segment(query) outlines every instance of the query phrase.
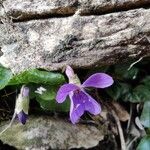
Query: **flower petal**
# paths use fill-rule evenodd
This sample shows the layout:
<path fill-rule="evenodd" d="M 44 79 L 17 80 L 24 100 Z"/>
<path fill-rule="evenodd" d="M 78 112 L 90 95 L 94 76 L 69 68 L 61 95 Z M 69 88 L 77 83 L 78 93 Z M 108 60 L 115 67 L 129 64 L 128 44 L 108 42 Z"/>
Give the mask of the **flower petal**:
<path fill-rule="evenodd" d="M 23 112 L 25 111 L 21 111 L 18 115 L 17 113 L 18 120 L 23 124 L 25 124 L 27 119 L 27 117 L 28 115 Z"/>
<path fill-rule="evenodd" d="M 73 78 L 75 74 L 74 73 L 73 69 L 68 65 L 66 68 L 66 71 L 65 72 L 68 78 Z"/>
<path fill-rule="evenodd" d="M 77 123 L 80 118 L 84 113 L 85 108 L 84 106 L 84 102 L 88 100 L 88 96 L 83 92 L 82 91 L 78 91 L 78 93 L 73 93 L 69 94 L 71 100 L 70 115 L 70 119 L 73 124 Z"/>
<path fill-rule="evenodd" d="M 101 112 L 101 108 L 100 104 L 89 95 L 90 94 L 85 93 L 88 97 L 88 101 L 86 101 L 85 106 L 85 110 L 89 112 L 94 115 L 96 115 L 100 113 Z"/>
<path fill-rule="evenodd" d="M 95 74 L 94 74 L 87 79 L 82 85 L 84 87 L 90 87 L 103 88 L 108 87 L 112 85 L 114 81 L 113 81 L 112 77 L 104 73 L 97 73 Z"/>
<path fill-rule="evenodd" d="M 21 91 L 22 96 L 24 97 L 28 97 L 29 95 L 29 88 L 25 86 L 22 86 Z"/>
<path fill-rule="evenodd" d="M 75 90 L 79 89 L 79 87 L 73 84 L 65 84 L 61 86 L 57 93 L 56 98 L 56 99 L 58 103 L 62 103 L 64 101 L 71 91 L 75 91 Z"/>
<path fill-rule="evenodd" d="M 84 114 L 84 107 L 82 105 L 78 105 L 78 107 L 71 112 L 70 110 L 70 119 L 73 124 L 77 123 L 82 115 Z"/>

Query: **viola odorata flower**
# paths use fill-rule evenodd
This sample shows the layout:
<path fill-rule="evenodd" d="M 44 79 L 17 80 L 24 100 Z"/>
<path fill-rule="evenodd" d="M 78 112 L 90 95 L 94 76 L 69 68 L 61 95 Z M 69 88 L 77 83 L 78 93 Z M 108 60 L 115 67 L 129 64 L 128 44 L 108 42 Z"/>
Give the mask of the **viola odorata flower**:
<path fill-rule="evenodd" d="M 81 83 L 78 77 L 70 66 L 67 66 L 66 69 L 66 74 L 69 80 L 69 83 L 61 86 L 57 93 L 56 99 L 58 103 L 63 103 L 66 99 L 66 98 L 68 95 L 71 101 L 70 112 L 70 119 L 73 124 L 77 123 L 82 115 L 83 115 L 85 111 L 86 111 L 94 115 L 98 115 L 101 111 L 101 107 L 99 103 L 88 94 L 85 90 L 85 88 L 93 87 L 96 88 L 104 88 L 108 87 L 112 85 L 114 81 L 113 81 L 112 77 L 105 73 L 96 73 L 92 75 L 82 84 Z"/>
<path fill-rule="evenodd" d="M 23 124 L 25 124 L 28 116 L 29 102 L 29 88 L 25 86 L 22 86 L 20 93 L 18 96 L 17 100 L 16 101 L 15 111 L 16 115 L 17 116 L 19 121 Z"/>

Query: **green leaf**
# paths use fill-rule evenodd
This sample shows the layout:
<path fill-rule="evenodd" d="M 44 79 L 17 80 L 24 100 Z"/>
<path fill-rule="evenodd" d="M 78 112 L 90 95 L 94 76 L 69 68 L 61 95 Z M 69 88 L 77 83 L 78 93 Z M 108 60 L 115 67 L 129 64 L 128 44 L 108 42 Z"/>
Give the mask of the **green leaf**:
<path fill-rule="evenodd" d="M 145 101 L 142 113 L 140 119 L 141 122 L 145 127 L 150 128 L 150 100 L 146 102 Z M 149 99 L 150 99 L 150 98 L 149 97 Z"/>
<path fill-rule="evenodd" d="M 37 94 L 37 97 L 41 98 L 39 99 L 47 100 L 47 101 L 55 99 L 57 90 L 58 88 L 55 86 L 56 87 L 52 86 L 48 86 L 44 85 L 46 86 L 41 86 L 46 89 L 45 93 L 44 91 L 43 94 Z"/>
<path fill-rule="evenodd" d="M 142 139 L 139 144 L 137 148 L 137 150 L 150 150 L 150 136 L 147 136 L 143 138 Z"/>
<path fill-rule="evenodd" d="M 114 100 L 116 100 L 120 99 L 124 101 L 128 101 L 134 103 L 141 102 L 145 102 L 149 100 L 150 100 L 150 86 L 148 85 L 149 83 L 149 77 L 147 77 L 147 79 L 146 77 L 144 81 L 143 79 L 140 85 L 139 83 L 139 85 L 132 89 L 132 86 L 131 88 L 130 84 L 120 82 L 113 84 L 114 85 L 107 89 L 106 90 L 106 91 L 110 97 Z"/>
<path fill-rule="evenodd" d="M 110 97 L 114 100 L 117 100 L 127 93 L 130 92 L 131 88 L 132 87 L 128 84 L 119 82 L 120 83 L 115 83 L 114 85 L 107 89 L 106 90 L 106 91 Z"/>
<path fill-rule="evenodd" d="M 35 69 L 31 69 L 33 70 L 29 70 L 15 76 L 10 80 L 9 85 L 24 84 L 33 83 L 42 84 L 57 85 L 61 84 L 65 82 L 64 76 L 63 75 L 59 73 L 55 73 L 46 71 L 42 71 Z"/>
<path fill-rule="evenodd" d="M 124 99 L 128 100 L 127 99 L 131 102 L 145 102 L 149 100 L 150 100 L 150 76 L 145 77 L 140 83 L 142 84 L 140 84 L 132 90 L 132 93 L 128 94 L 126 98 Z"/>
<path fill-rule="evenodd" d="M 127 101 L 134 103 L 136 103 L 138 98 L 137 95 L 135 95 L 132 91 L 128 93 L 122 97 L 122 100 L 126 102 L 129 102 Z"/>
<path fill-rule="evenodd" d="M 141 82 L 142 83 L 148 87 L 149 87 L 150 90 L 150 76 L 146 76 Z"/>
<path fill-rule="evenodd" d="M 55 100 L 57 89 L 58 91 L 58 88 L 53 86 L 45 86 L 44 88 L 48 91 L 43 92 L 43 94 L 42 95 L 38 94 L 36 95 L 36 99 L 39 103 L 42 109 L 47 110 L 53 111 L 64 112 L 68 112 L 70 108 L 70 102 L 71 101 L 67 100 L 63 103 L 61 104 L 57 103 L 57 101 Z"/>
<path fill-rule="evenodd" d="M 133 103 L 144 102 L 149 100 L 150 98 L 150 90 L 146 87 L 148 86 L 140 85 L 136 87 L 131 91 L 122 96 L 122 100 L 124 101 L 128 101 Z"/>
<path fill-rule="evenodd" d="M 45 110 L 51 111 L 62 112 L 68 112 L 70 107 L 70 104 L 68 99 L 63 103 L 61 104 L 57 103 L 55 99 L 52 100 L 48 99 L 50 100 L 45 100 L 38 98 L 35 99 L 39 102 L 39 103 L 42 109 Z"/>
<path fill-rule="evenodd" d="M 133 95 L 135 95 L 135 97 L 132 102 L 144 102 L 149 100 L 150 98 L 150 90 L 147 86 L 141 85 L 137 86 L 133 91 Z"/>
<path fill-rule="evenodd" d="M 150 135 L 150 128 L 147 128 L 146 131 L 147 135 Z"/>
<path fill-rule="evenodd" d="M 34 83 L 30 83 L 25 86 L 28 86 L 30 90 L 29 95 L 30 99 L 34 99 L 36 97 L 37 93 L 34 92 L 38 89 L 36 88 L 39 88 L 39 85 Z"/>
<path fill-rule="evenodd" d="M 0 89 L 3 89 L 6 85 L 7 87 L 8 83 L 12 77 L 13 75 L 10 69 L 5 68 L 1 66 L 0 67 Z"/>
<path fill-rule="evenodd" d="M 132 68 L 128 70 L 128 68 L 131 66 L 128 64 L 122 64 L 120 65 L 116 65 L 115 68 L 115 76 L 116 74 L 119 78 L 124 79 L 132 79 L 132 80 L 137 78 L 137 75 L 139 71 L 139 69 L 133 66 Z"/>

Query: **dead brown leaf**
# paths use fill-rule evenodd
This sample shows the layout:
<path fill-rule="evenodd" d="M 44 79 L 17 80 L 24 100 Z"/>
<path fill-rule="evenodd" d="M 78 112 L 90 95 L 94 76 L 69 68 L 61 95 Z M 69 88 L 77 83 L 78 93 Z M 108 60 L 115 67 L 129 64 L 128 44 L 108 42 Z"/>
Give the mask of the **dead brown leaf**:
<path fill-rule="evenodd" d="M 124 122 L 128 120 L 129 120 L 130 116 L 128 112 L 127 112 L 123 106 L 122 106 L 117 102 L 114 101 L 110 103 L 112 104 L 111 108 L 112 106 L 117 115 L 119 119 L 119 120 Z"/>

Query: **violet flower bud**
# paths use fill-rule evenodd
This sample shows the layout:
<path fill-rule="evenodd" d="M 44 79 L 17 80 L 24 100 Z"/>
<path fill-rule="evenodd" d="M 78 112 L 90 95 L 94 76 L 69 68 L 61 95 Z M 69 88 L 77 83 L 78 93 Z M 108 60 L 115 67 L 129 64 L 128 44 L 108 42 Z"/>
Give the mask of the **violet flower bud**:
<path fill-rule="evenodd" d="M 17 116 L 19 121 L 23 124 L 25 124 L 27 119 L 29 106 L 29 88 L 25 86 L 22 86 L 20 94 L 19 94 L 17 99 L 16 100 L 15 112 Z"/>
<path fill-rule="evenodd" d="M 24 86 L 21 90 L 23 90 L 21 92 L 23 97 L 28 97 L 29 95 L 29 88 Z"/>
<path fill-rule="evenodd" d="M 81 83 L 77 75 L 78 74 L 75 74 L 73 70 L 69 65 L 68 67 L 67 65 L 66 70 L 65 72 L 69 80 L 69 83 L 71 83 L 75 84 L 79 86 L 81 85 Z"/>
<path fill-rule="evenodd" d="M 73 78 L 75 74 L 74 73 L 73 69 L 69 66 L 68 67 L 67 65 L 66 70 L 65 72 L 68 78 Z"/>

